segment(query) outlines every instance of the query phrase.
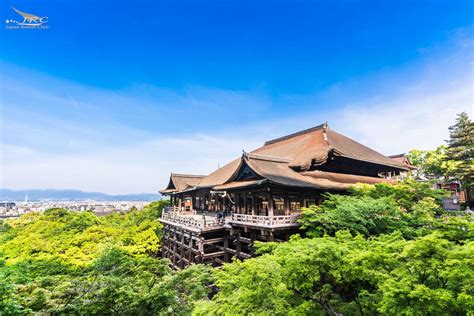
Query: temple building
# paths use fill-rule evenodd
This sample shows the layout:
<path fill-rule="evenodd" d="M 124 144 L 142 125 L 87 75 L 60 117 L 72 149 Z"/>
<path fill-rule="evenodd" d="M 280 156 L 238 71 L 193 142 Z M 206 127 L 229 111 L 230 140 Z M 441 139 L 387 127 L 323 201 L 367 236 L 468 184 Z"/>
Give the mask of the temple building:
<path fill-rule="evenodd" d="M 371 184 L 390 181 L 396 176 L 407 172 L 410 168 L 404 163 L 381 154 L 353 140 L 330 129 L 326 123 L 318 126 L 266 142 L 263 146 L 250 152 L 243 152 L 241 156 L 206 176 L 200 175 L 188 175 L 172 173 L 168 185 L 159 193 L 170 196 L 172 206 L 166 209 L 160 220 L 164 224 L 163 231 L 162 256 L 170 259 L 174 268 L 182 268 L 194 263 L 206 263 L 217 265 L 230 261 L 233 256 L 242 259 L 253 257 L 253 242 L 258 241 L 285 241 L 293 234 L 298 232 L 298 219 L 302 208 L 321 203 L 324 193 L 328 192 L 344 194 L 350 186 L 359 183 Z"/>

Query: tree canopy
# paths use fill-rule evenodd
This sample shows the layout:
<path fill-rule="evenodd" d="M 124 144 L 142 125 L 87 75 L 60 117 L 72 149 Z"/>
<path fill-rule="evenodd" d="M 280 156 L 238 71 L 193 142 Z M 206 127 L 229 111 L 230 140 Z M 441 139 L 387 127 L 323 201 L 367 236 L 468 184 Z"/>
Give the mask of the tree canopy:
<path fill-rule="evenodd" d="M 195 301 L 207 297 L 210 283 L 210 266 L 197 265 L 183 271 L 176 272 L 170 269 L 168 261 L 158 258 L 162 225 L 157 221 L 166 202 L 154 202 L 141 211 L 133 211 L 125 213 L 116 213 L 103 217 L 98 217 L 90 212 L 71 212 L 61 209 L 51 209 L 41 213 L 32 213 L 24 215 L 17 219 L 0 222 L 0 315 L 17 315 L 39 313 L 52 314 L 119 315 L 189 314 L 193 310 Z"/>
<path fill-rule="evenodd" d="M 474 123 L 464 111 L 457 116 L 455 124 L 449 127 L 449 140 L 447 140 L 448 146 L 446 154 L 446 159 L 455 162 L 455 167 L 452 174 L 458 179 L 462 181 L 465 187 L 472 188 L 474 177 Z"/>
<path fill-rule="evenodd" d="M 397 185 L 381 184 L 356 186 L 349 195 L 328 195 L 322 205 L 304 209 L 301 222 L 308 238 L 294 236 L 287 243 L 258 243 L 257 251 L 261 256 L 241 262 L 235 261 L 212 272 L 219 291 L 213 299 L 197 304 L 194 313 L 198 315 L 344 315 L 466 315 L 474 313 L 474 222 L 472 216 L 458 217 L 442 211 L 439 206 L 440 191 L 431 190 L 428 185 L 408 181 Z"/>
<path fill-rule="evenodd" d="M 442 179 L 448 179 L 452 176 L 456 169 L 458 162 L 448 158 L 447 153 L 447 146 L 442 145 L 433 150 L 411 150 L 408 155 L 411 163 L 419 169 L 413 171 L 416 179 L 425 179 L 429 180 Z"/>

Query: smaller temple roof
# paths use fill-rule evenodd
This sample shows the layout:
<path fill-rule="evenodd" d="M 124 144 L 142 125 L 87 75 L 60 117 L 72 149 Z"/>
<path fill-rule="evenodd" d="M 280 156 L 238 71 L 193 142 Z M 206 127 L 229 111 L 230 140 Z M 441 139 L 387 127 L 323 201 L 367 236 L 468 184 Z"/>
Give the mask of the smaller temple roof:
<path fill-rule="evenodd" d="M 413 165 L 412 164 L 409 159 L 408 155 L 405 153 L 400 154 L 387 156 L 391 159 L 401 164 L 405 165 L 408 169 L 413 170 L 417 169 L 417 167 Z"/>
<path fill-rule="evenodd" d="M 170 179 L 167 187 L 164 190 L 158 191 L 162 194 L 169 194 L 175 192 L 180 192 L 196 186 L 198 185 L 205 176 L 203 175 L 197 175 L 183 174 L 171 173 Z"/>
<path fill-rule="evenodd" d="M 199 185 L 201 187 L 213 187 L 213 186 L 222 184 L 228 180 L 234 173 L 235 171 L 239 166 L 241 162 L 241 158 L 238 158 L 229 163 L 222 167 L 216 170 L 210 174 L 201 181 Z"/>

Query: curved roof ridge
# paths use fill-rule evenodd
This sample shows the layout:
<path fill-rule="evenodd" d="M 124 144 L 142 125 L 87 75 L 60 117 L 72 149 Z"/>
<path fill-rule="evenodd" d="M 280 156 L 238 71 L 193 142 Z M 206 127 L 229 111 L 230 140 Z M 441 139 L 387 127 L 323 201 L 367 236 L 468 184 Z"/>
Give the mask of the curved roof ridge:
<path fill-rule="evenodd" d="M 285 140 L 298 136 L 303 135 L 317 130 L 324 129 L 322 128 L 326 129 L 328 128 L 328 124 L 326 121 L 325 123 L 315 126 L 311 128 L 294 133 L 284 136 L 271 140 L 265 142 L 264 145 L 264 146 L 279 142 Z"/>
<path fill-rule="evenodd" d="M 256 154 L 254 153 L 248 153 L 244 152 L 244 156 L 249 158 L 252 159 L 262 160 L 267 161 L 283 163 L 288 163 L 292 160 L 291 159 L 273 156 Z"/>
<path fill-rule="evenodd" d="M 181 177 L 185 177 L 202 178 L 207 176 L 205 175 L 200 175 L 188 174 L 172 173 L 171 172 L 171 176 Z"/>

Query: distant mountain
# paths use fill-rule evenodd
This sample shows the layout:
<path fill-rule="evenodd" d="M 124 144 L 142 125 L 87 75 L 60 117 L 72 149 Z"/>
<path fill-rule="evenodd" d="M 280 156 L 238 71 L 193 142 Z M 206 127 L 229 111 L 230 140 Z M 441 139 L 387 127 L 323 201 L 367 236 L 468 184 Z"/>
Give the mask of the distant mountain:
<path fill-rule="evenodd" d="M 141 194 L 131 194 L 113 195 L 97 192 L 86 192 L 78 190 L 67 190 L 45 189 L 18 190 L 0 189 L 0 201 L 24 201 L 26 194 L 28 197 L 28 201 L 41 201 L 45 200 L 64 201 L 97 200 L 95 201 L 153 201 L 161 198 L 160 194 L 145 193 Z"/>

